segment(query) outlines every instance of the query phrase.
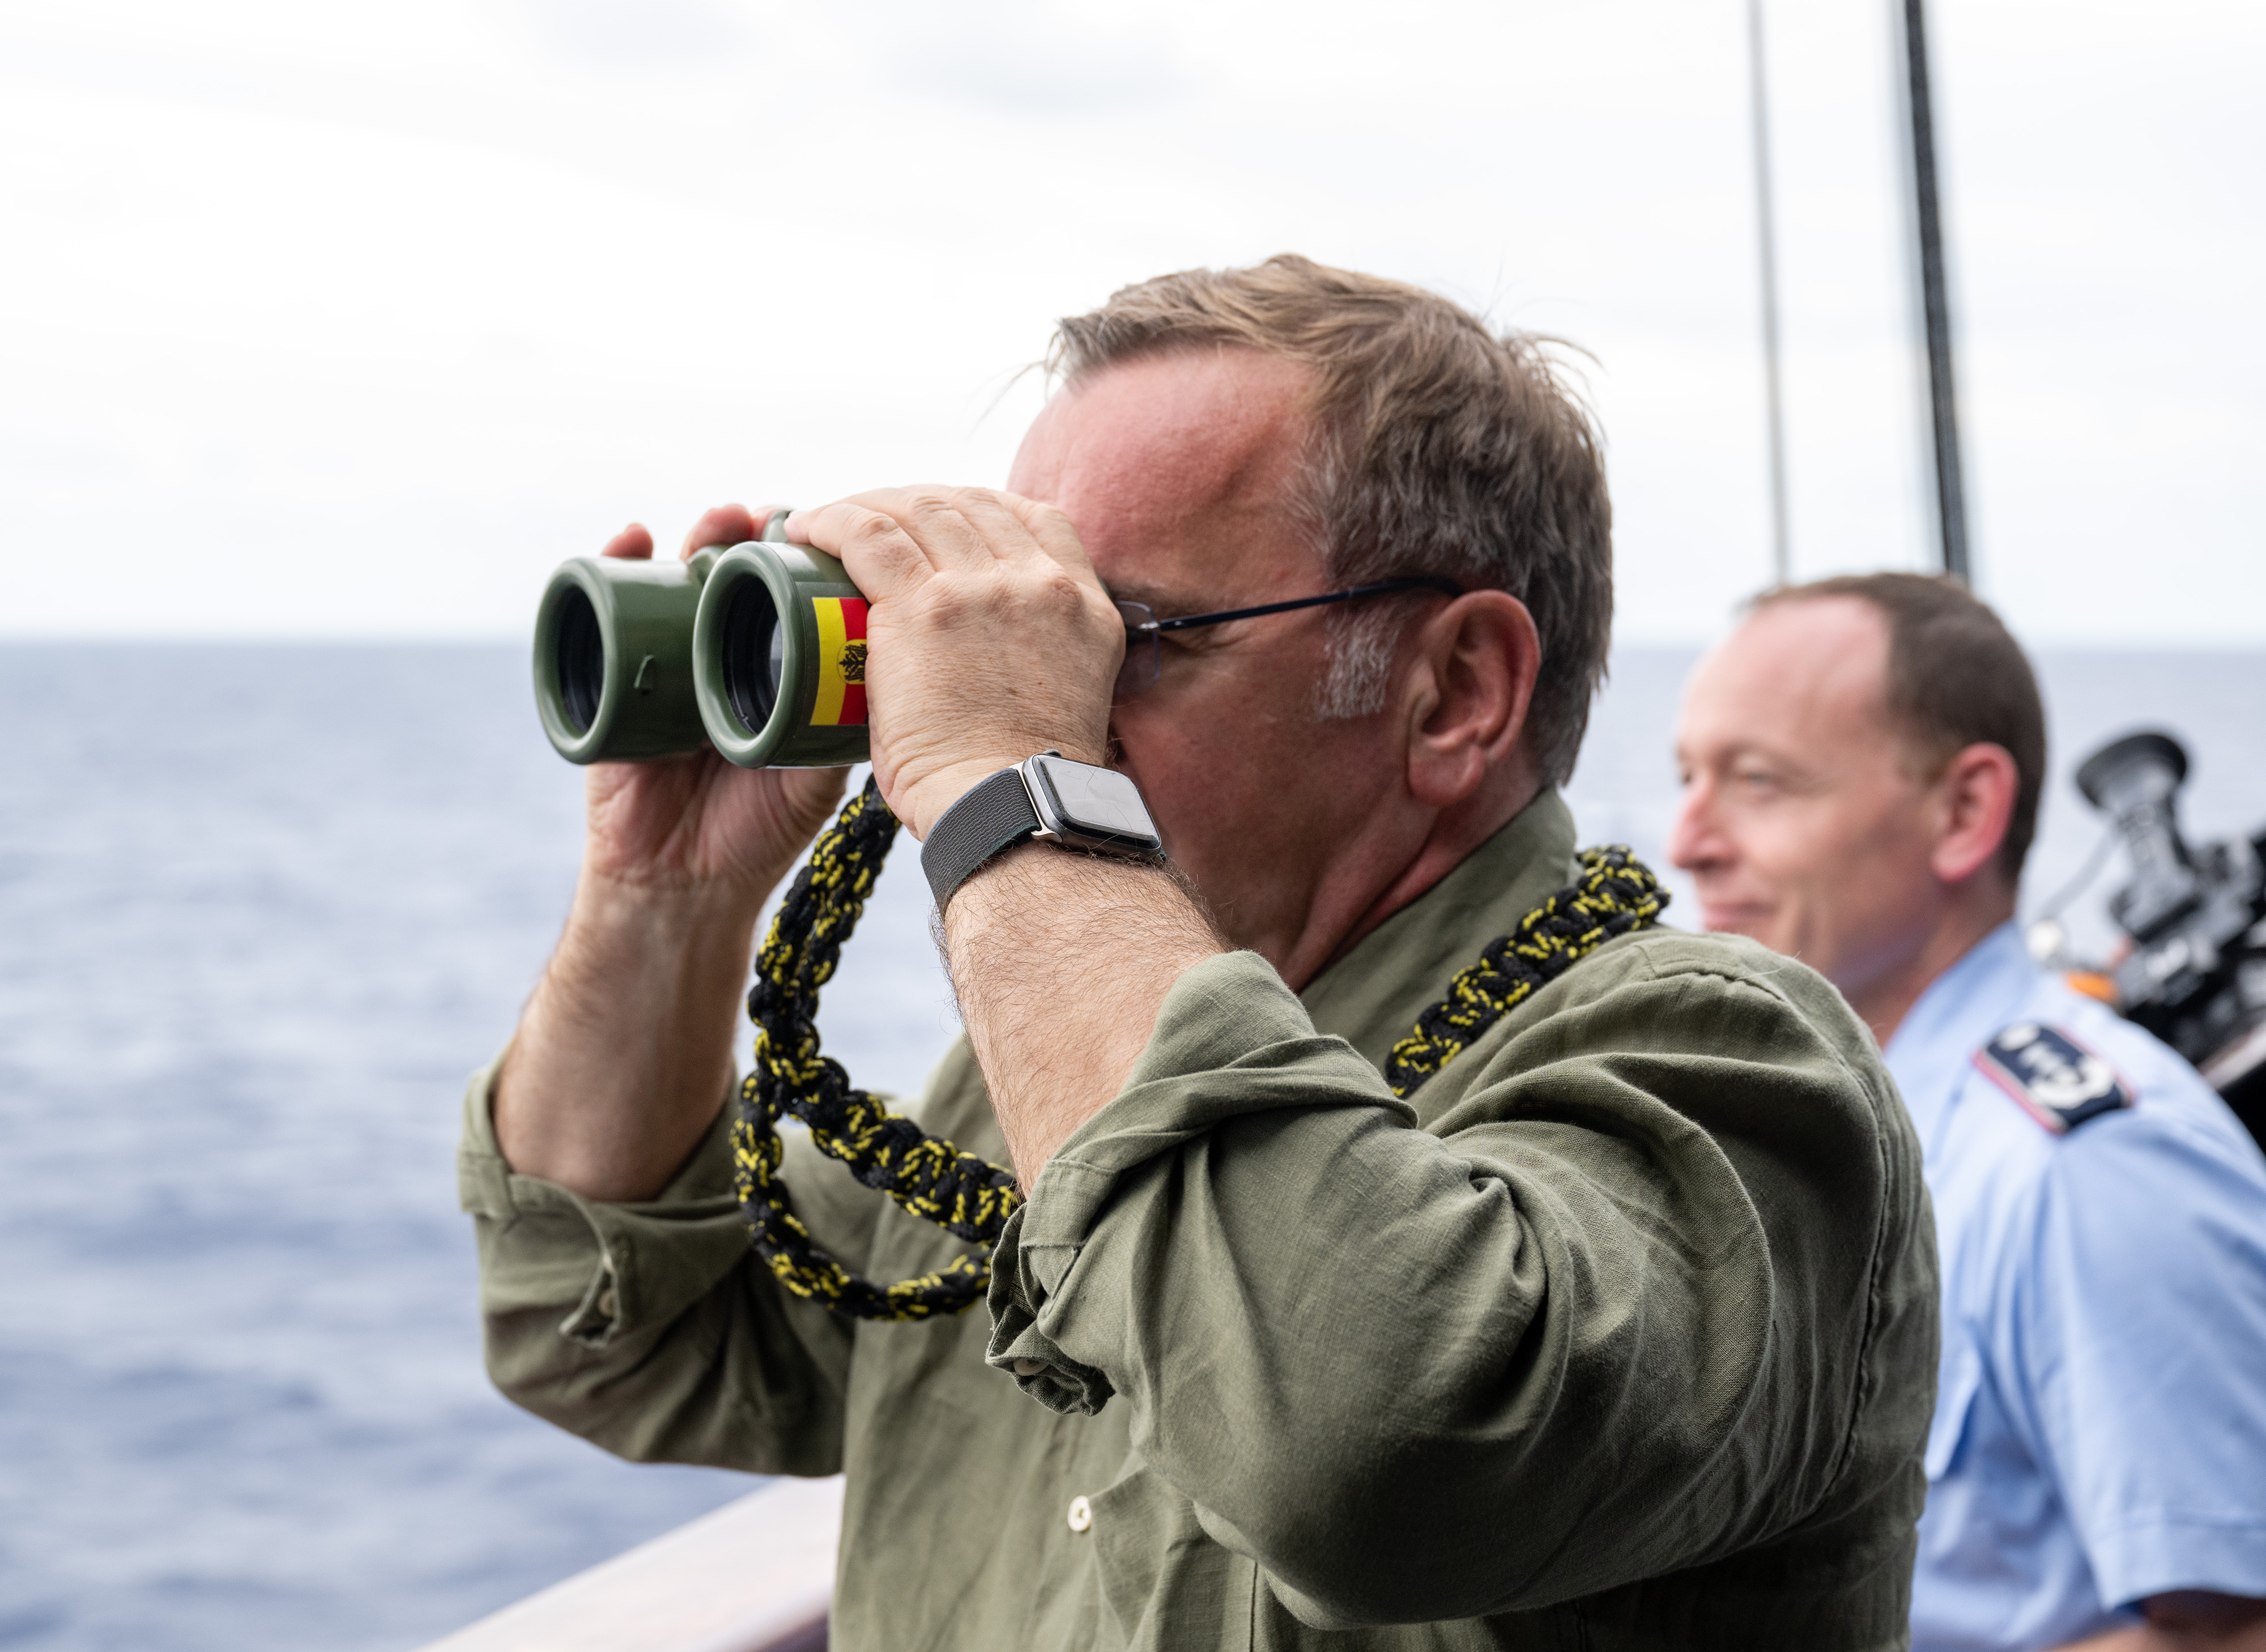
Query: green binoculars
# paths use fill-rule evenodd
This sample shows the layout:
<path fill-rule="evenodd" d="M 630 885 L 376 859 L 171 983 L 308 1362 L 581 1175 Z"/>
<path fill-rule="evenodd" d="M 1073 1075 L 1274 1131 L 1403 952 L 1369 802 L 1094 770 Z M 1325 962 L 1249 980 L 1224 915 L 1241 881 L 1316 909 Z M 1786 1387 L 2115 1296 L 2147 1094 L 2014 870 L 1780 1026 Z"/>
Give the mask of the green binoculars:
<path fill-rule="evenodd" d="M 774 514 L 762 540 L 698 551 L 687 562 L 584 557 L 565 562 L 552 575 L 538 607 L 534 652 L 535 691 L 544 728 L 554 749 L 571 762 L 637 761 L 713 748 L 739 766 L 839 767 L 869 757 L 865 674 L 867 603 L 838 561 L 814 549 L 785 544 L 783 511 Z"/>

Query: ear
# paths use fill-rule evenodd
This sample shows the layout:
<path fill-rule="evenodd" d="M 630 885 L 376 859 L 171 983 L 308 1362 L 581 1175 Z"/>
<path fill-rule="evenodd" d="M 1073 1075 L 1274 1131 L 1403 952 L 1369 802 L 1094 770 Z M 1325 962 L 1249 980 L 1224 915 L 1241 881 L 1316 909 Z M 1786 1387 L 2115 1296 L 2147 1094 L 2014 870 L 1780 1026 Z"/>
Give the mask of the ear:
<path fill-rule="evenodd" d="M 1992 867 L 2009 829 L 2019 787 L 2019 771 L 2009 751 L 1996 743 L 1979 742 L 1963 749 L 1952 757 L 1934 786 L 1939 813 L 1930 864 L 1937 878 L 1955 885 Z"/>
<path fill-rule="evenodd" d="M 1402 700 L 1410 791 L 1418 801 L 1436 808 L 1451 808 L 1475 793 L 1491 774 L 1518 755 L 1540 662 L 1539 633 L 1525 605 L 1502 590 L 1485 589 L 1458 596 L 1430 618 L 1417 633 L 1414 661 L 1403 680 Z"/>

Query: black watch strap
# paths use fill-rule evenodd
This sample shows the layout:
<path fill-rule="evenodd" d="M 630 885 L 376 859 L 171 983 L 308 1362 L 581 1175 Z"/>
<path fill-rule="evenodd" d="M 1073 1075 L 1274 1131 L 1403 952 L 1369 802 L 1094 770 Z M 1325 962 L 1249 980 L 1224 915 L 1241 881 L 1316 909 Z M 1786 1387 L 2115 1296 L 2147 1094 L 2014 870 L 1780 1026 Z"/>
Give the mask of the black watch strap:
<path fill-rule="evenodd" d="M 969 790 L 947 809 L 924 843 L 921 861 L 940 912 L 957 888 L 978 868 L 1005 848 L 1039 831 L 1042 826 L 1019 768 L 1007 768 L 995 772 Z"/>

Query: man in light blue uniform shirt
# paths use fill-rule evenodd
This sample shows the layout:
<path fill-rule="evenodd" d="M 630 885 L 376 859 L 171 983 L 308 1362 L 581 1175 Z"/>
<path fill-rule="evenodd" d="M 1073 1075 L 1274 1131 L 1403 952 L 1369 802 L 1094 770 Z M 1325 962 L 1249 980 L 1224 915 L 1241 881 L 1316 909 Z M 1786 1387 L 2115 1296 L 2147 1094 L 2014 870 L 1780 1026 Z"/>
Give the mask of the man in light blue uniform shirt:
<path fill-rule="evenodd" d="M 1913 1646 L 1926 1652 L 1965 1648 L 2266 1648 L 2266 1160 L 2226 1106 L 2186 1064 L 2152 1036 L 2031 962 L 2012 916 L 2045 769 L 2043 713 L 2027 661 L 1991 611 L 1951 582 L 1891 574 L 1828 581 L 1769 595 L 1692 677 L 1678 733 L 1685 792 L 1670 854 L 1694 876 L 1707 926 L 1747 933 L 1816 968 L 1836 983 L 1881 1041 L 1922 1140 L 1941 1259 L 1943 1338 L 1913 1599 Z"/>

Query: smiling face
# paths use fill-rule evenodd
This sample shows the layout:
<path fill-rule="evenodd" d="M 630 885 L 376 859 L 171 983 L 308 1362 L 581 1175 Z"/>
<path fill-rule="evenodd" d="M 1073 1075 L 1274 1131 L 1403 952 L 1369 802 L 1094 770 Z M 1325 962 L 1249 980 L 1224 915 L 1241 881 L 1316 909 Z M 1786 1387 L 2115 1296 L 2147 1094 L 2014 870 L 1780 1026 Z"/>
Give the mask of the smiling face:
<path fill-rule="evenodd" d="M 1326 663 L 1327 610 L 1306 610 L 1166 635 L 1159 681 L 1112 713 L 1118 764 L 1137 780 L 1176 863 L 1191 877 L 1229 938 L 1285 966 L 1315 949 L 1311 930 L 1324 883 L 1343 874 L 1351 845 L 1377 844 L 1378 805 L 1405 789 L 1402 757 L 1389 716 L 1319 720 L 1314 708 Z M 1054 398 L 1032 427 L 1010 475 L 1012 491 L 1055 505 L 1067 514 L 1112 596 L 1147 603 L 1163 618 L 1314 595 L 1327 588 L 1320 552 L 1290 507 L 1305 431 L 1305 370 L 1295 364 L 1247 350 L 1184 351 L 1109 367 Z"/>
<path fill-rule="evenodd" d="M 1676 745 L 1684 792 L 1670 844 L 1670 859 L 1696 880 L 1704 927 L 1748 935 L 1819 970 L 1855 1003 L 1914 962 L 1936 931 L 1948 895 L 1932 860 L 1938 845 L 1942 800 L 1905 735 L 1891 723 L 1885 701 L 1890 636 L 1885 618 L 1868 602 L 1835 596 L 1766 605 L 1698 667 L 1685 691 Z"/>

